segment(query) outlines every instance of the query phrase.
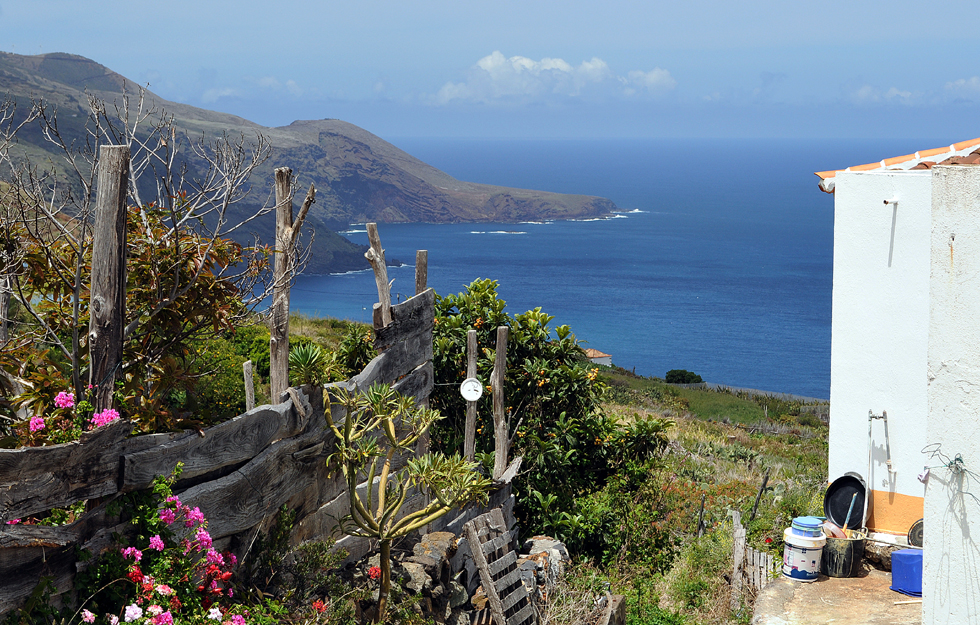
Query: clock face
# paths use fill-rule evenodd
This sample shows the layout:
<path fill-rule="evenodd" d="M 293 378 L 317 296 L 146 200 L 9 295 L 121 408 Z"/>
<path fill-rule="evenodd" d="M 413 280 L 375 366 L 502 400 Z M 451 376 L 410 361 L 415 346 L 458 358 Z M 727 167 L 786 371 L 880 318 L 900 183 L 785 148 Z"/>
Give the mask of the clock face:
<path fill-rule="evenodd" d="M 483 395 L 483 387 L 479 380 L 475 378 L 468 378 L 460 384 L 460 392 L 464 399 L 468 401 L 477 401 Z"/>

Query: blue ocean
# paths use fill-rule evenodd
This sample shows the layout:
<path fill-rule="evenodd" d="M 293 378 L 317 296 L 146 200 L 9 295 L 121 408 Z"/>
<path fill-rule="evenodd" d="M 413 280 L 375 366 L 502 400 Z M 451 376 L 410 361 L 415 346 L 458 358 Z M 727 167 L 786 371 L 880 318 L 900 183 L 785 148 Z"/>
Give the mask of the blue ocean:
<path fill-rule="evenodd" d="M 540 223 L 432 224 L 380 224 L 379 229 L 387 257 L 404 261 L 406 266 L 389 269 L 394 300 L 413 295 L 415 250 L 428 249 L 428 284 L 440 294 L 457 293 L 476 278 L 493 278 L 511 315 L 538 306 L 556 318 L 551 324 L 568 324 L 582 343 L 612 355 L 614 363 L 643 375 L 662 376 L 670 369 L 687 369 L 714 383 L 822 398 L 829 398 L 833 235 L 833 197 L 819 191 L 814 171 L 847 167 L 944 143 L 936 140 L 506 140 L 408 139 L 391 141 L 409 153 L 459 179 L 491 184 L 608 197 L 623 211 L 610 219 Z M 297 278 L 292 297 L 293 311 L 369 322 L 377 293 L 371 271 L 337 275 L 304 275 Z M 368 243 L 362 225 L 343 233 L 356 243 Z"/>

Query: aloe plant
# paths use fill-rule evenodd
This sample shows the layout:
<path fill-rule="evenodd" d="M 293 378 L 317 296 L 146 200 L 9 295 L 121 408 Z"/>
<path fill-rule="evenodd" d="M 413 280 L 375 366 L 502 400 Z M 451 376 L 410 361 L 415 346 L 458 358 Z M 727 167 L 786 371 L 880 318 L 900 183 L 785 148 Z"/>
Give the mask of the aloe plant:
<path fill-rule="evenodd" d="M 441 416 L 438 411 L 416 406 L 413 398 L 399 395 L 387 385 L 374 385 L 362 393 L 339 390 L 333 394 L 346 411 L 344 423 L 334 424 L 329 408 L 325 413 L 329 424 L 337 439 L 337 450 L 328 461 L 341 469 L 347 482 L 351 513 L 341 519 L 339 527 L 345 534 L 379 540 L 381 581 L 376 622 L 383 620 L 391 585 L 390 551 L 392 542 L 436 520 L 454 508 L 478 500 L 485 501 L 492 482 L 478 473 L 476 463 L 464 460 L 457 454 L 446 456 L 440 453 L 431 453 L 408 460 L 404 468 L 392 470 L 396 457 L 402 454 L 413 454 L 416 441 Z M 404 514 L 400 511 L 412 489 L 417 489 L 428 496 L 429 503 L 420 509 Z M 358 494 L 357 485 L 366 482 L 364 497 Z"/>
<path fill-rule="evenodd" d="M 289 375 L 291 383 L 303 385 L 319 385 L 329 377 L 332 371 L 336 366 L 331 354 L 327 352 L 317 345 L 312 343 L 304 343 L 291 348 L 289 355 Z"/>

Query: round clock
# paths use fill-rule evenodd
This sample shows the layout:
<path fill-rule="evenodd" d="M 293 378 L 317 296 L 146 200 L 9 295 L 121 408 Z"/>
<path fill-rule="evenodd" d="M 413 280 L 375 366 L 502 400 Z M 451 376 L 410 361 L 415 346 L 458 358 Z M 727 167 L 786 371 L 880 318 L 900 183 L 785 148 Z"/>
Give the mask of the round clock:
<path fill-rule="evenodd" d="M 476 401 L 482 397 L 483 391 L 483 386 L 479 380 L 475 378 L 466 378 L 460 385 L 460 392 L 464 399 L 468 401 Z"/>

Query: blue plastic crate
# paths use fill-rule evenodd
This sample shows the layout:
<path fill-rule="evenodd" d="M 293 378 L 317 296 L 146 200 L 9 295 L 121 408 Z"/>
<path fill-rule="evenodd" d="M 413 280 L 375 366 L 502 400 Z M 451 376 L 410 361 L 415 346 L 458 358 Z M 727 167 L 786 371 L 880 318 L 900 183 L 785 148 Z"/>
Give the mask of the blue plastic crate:
<path fill-rule="evenodd" d="M 891 589 L 909 596 L 918 597 L 922 596 L 923 551 L 918 549 L 906 549 L 893 552 L 891 556 L 892 572 L 892 582 Z"/>

